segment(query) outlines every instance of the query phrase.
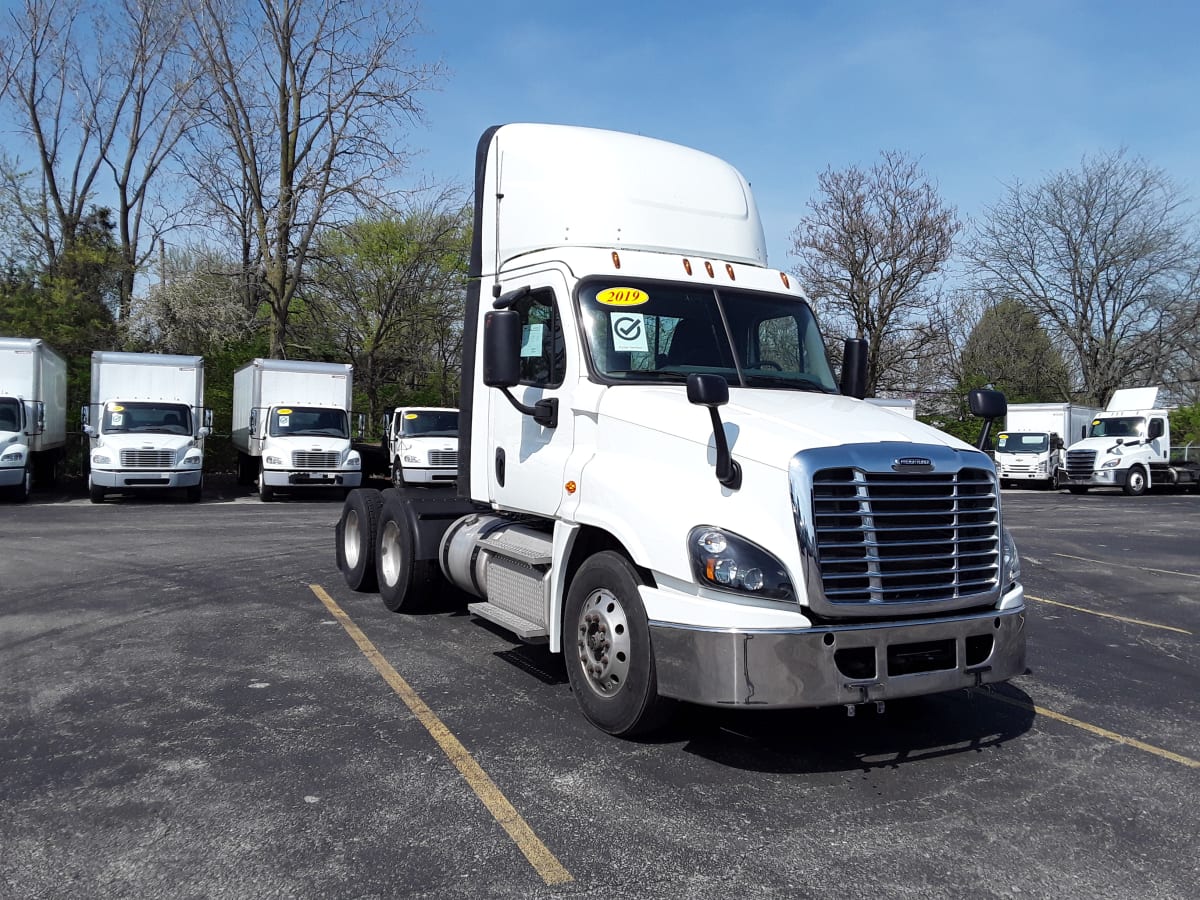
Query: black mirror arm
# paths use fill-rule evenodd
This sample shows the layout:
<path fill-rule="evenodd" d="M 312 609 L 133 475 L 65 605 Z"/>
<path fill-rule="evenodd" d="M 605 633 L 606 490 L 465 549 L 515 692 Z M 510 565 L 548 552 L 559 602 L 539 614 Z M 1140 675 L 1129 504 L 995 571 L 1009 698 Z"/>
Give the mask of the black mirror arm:
<path fill-rule="evenodd" d="M 742 477 L 741 468 L 737 461 L 732 459 L 719 413 L 717 407 L 713 406 L 709 408 L 716 448 L 716 476 L 721 484 L 733 490 L 740 489 Z"/>
<path fill-rule="evenodd" d="M 558 423 L 558 398 L 547 398 L 539 400 L 532 406 L 526 405 L 517 400 L 506 387 L 501 387 L 500 390 L 514 408 L 523 414 L 531 416 L 536 422 L 544 427 L 556 428 Z"/>

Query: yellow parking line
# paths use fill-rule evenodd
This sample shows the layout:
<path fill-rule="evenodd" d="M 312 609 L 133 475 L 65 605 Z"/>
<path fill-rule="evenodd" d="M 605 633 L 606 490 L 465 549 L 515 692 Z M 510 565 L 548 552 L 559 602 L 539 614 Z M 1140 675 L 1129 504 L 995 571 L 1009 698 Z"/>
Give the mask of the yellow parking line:
<path fill-rule="evenodd" d="M 1131 568 L 1143 571 L 1193 578 L 1200 578 L 1200 574 L 1190 573 L 1173 570 L 1160 569 L 1142 566 L 1138 566 L 1114 562 L 1107 560 L 1100 560 L 1060 553 L 1053 554 L 1058 557 L 1099 564 L 1110 567 L 1114 567 Z"/>
<path fill-rule="evenodd" d="M 1191 631 L 1180 628 L 1095 610 L 1038 597 L 1026 594 L 1026 599 L 1057 606 L 1097 616 L 1109 618 L 1128 623 L 1165 630 L 1171 631 L 1191 636 Z"/>
<path fill-rule="evenodd" d="M 1033 711 L 1037 714 L 1081 729 L 1114 742 L 1123 744 L 1192 768 L 1200 768 L 1200 761 L 1143 742 L 1039 706 L 1025 703 L 1006 696 L 993 690 L 984 690 L 983 693 L 992 698 L 1016 707 Z"/>
<path fill-rule="evenodd" d="M 383 656 L 359 628 L 320 585 L 310 585 L 310 589 L 340 623 L 370 662 L 436 741 L 498 823 L 509 835 L 545 883 L 551 885 L 573 881 L 573 877 L 542 842 L 473 757 Z"/>

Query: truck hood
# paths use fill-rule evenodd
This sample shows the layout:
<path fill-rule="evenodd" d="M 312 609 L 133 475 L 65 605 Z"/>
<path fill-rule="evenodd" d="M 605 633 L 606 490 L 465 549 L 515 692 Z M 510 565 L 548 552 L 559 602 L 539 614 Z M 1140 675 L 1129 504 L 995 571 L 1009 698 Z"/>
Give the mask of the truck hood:
<path fill-rule="evenodd" d="M 178 452 L 192 446 L 193 440 L 192 436 L 153 433 L 133 433 L 129 434 L 101 434 L 96 445 L 117 450 L 131 449 L 136 450 L 170 450 Z"/>
<path fill-rule="evenodd" d="M 1098 455 L 1103 455 L 1111 451 L 1118 454 L 1144 450 L 1148 445 L 1139 440 L 1133 443 L 1128 439 L 1123 439 L 1118 449 L 1117 439 L 1113 437 L 1095 437 L 1084 439 L 1073 444 L 1068 448 L 1068 452 L 1089 450 L 1094 452 Z"/>
<path fill-rule="evenodd" d="M 971 446 L 947 434 L 887 409 L 844 396 L 795 391 L 730 388 L 730 402 L 718 409 L 734 456 L 784 470 L 797 451 L 853 443 L 895 442 L 938 445 L 960 450 L 974 450 Z M 712 442 L 712 427 L 708 409 L 688 403 L 685 386 L 611 387 L 603 395 L 598 412 L 633 426 L 640 426 L 705 446 Z"/>
<path fill-rule="evenodd" d="M 263 453 L 270 451 L 287 451 L 335 452 L 344 453 L 350 446 L 350 439 L 344 438 L 300 435 L 290 436 L 272 436 L 264 439 L 263 448 Z"/>

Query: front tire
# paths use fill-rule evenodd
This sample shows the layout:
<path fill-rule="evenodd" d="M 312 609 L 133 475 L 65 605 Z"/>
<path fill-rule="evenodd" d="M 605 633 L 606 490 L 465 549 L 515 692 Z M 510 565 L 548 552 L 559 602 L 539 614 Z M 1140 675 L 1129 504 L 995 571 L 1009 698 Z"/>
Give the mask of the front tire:
<path fill-rule="evenodd" d="M 257 489 L 261 502 L 269 502 L 273 500 L 275 496 L 274 489 L 267 483 L 266 478 L 265 468 L 260 467 L 258 475 L 258 480 Z"/>
<path fill-rule="evenodd" d="M 32 492 L 33 478 L 33 469 L 31 463 L 27 461 L 22 474 L 21 482 L 15 487 L 14 492 L 15 499 L 17 503 L 24 503 L 28 501 Z"/>
<path fill-rule="evenodd" d="M 94 504 L 104 503 L 106 493 L 105 488 L 94 483 L 90 474 L 89 475 L 88 485 L 89 491 L 89 500 Z"/>
<path fill-rule="evenodd" d="M 616 551 L 603 551 L 587 559 L 579 568 L 568 591 L 563 620 L 563 651 L 571 687 L 585 717 L 596 727 L 614 736 L 629 737 L 649 732 L 664 723 L 668 703 L 659 696 L 647 617 L 638 590 L 641 580 L 631 561 Z"/>
<path fill-rule="evenodd" d="M 350 492 L 343 505 L 343 510 L 336 527 L 336 553 L 337 565 L 347 584 L 352 590 L 365 592 L 374 590 L 376 586 L 375 561 L 374 557 L 380 511 L 383 501 L 380 492 L 373 489 L 356 489 Z"/>
<path fill-rule="evenodd" d="M 185 498 L 188 503 L 196 503 L 200 501 L 202 497 L 203 487 L 203 479 L 195 485 L 185 487 Z"/>
<path fill-rule="evenodd" d="M 393 461 L 392 470 L 392 482 L 395 487 L 400 488 L 404 487 L 406 483 L 402 466 L 398 457 Z"/>
<path fill-rule="evenodd" d="M 417 544 L 416 535 L 401 497 L 394 495 L 385 500 L 380 517 L 375 559 L 376 578 L 382 601 L 389 611 L 410 613 L 429 608 L 432 604 L 432 595 L 440 583 L 440 572 L 436 560 L 421 560 L 416 558 Z"/>
<path fill-rule="evenodd" d="M 1135 466 L 1130 469 L 1125 483 L 1122 488 L 1124 493 L 1128 496 L 1142 496 L 1147 492 L 1149 485 L 1148 478 L 1145 470 L 1140 466 Z"/>

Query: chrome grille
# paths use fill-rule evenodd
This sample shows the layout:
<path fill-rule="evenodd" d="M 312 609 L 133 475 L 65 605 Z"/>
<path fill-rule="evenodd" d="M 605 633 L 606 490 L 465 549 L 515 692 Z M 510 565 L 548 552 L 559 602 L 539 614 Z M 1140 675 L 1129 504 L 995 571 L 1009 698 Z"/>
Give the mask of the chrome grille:
<path fill-rule="evenodd" d="M 294 467 L 306 469 L 334 469 L 338 468 L 340 454 L 336 451 L 293 451 L 292 458 L 292 463 Z"/>
<path fill-rule="evenodd" d="M 120 452 L 120 464 L 124 468 L 159 469 L 170 468 L 174 465 L 175 457 L 175 452 L 170 450 L 123 449 Z"/>
<path fill-rule="evenodd" d="M 436 467 L 457 467 L 457 460 L 458 456 L 457 451 L 446 451 L 432 450 L 429 454 L 430 465 Z"/>
<path fill-rule="evenodd" d="M 812 498 L 816 552 L 825 599 L 831 604 L 883 604 L 957 600 L 996 590 L 1000 557 L 1000 524 L 994 477 L 988 469 L 966 468 L 943 473 L 870 472 L 847 467 L 819 470 L 813 475 Z"/>
<path fill-rule="evenodd" d="M 1095 450 L 1087 449 L 1068 451 L 1066 465 L 1068 477 L 1090 478 L 1093 472 L 1096 454 Z"/>

